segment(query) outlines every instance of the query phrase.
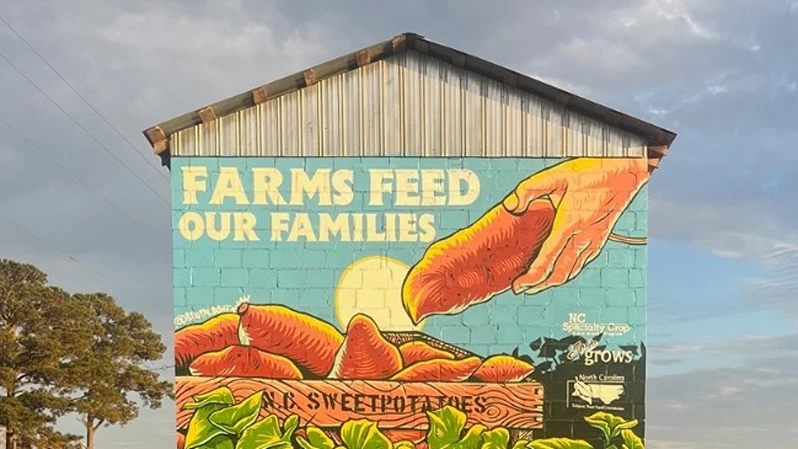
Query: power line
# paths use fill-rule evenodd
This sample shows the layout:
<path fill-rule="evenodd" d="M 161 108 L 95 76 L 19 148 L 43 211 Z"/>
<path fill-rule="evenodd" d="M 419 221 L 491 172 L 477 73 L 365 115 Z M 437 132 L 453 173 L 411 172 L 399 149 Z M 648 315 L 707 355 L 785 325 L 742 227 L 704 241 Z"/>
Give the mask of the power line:
<path fill-rule="evenodd" d="M 74 123 L 80 129 L 91 138 L 107 153 L 120 163 L 124 167 L 163 202 L 167 205 L 171 207 L 169 201 L 152 188 L 149 184 L 111 151 L 89 131 L 84 127 L 70 114 L 53 99 L 0 51 L 0 57 L 36 89 Z"/>
<path fill-rule="evenodd" d="M 173 311 L 165 309 L 160 303 L 144 298 L 143 296 L 130 288 L 122 285 L 103 275 L 100 271 L 75 257 L 67 253 L 63 253 L 58 254 L 92 271 L 109 284 L 111 284 L 126 290 L 144 302 L 148 302 L 154 305 L 163 312 L 171 314 Z M 34 238 L 38 242 L 46 247 L 52 248 L 52 245 L 50 245 L 32 231 L 9 217 L 9 216 L 0 211 L 0 217 L 4 219 L 15 227 Z"/>
<path fill-rule="evenodd" d="M 0 13 L 0 20 L 52 71 L 96 114 L 124 141 L 126 142 L 129 147 L 147 163 L 151 166 L 168 182 L 169 178 L 165 175 L 161 169 L 153 164 L 152 159 L 146 157 L 138 151 L 134 145 L 100 112 L 56 69 L 43 57 Z"/>
<path fill-rule="evenodd" d="M 107 203 L 127 216 L 132 222 L 137 224 L 144 230 L 164 244 L 168 244 L 165 240 L 149 230 L 149 228 L 135 218 L 136 217 L 123 209 L 96 190 L 52 156 L 36 144 L 21 132 L 14 127 L 0 114 L 0 123 L 23 139 L 26 143 L 59 167 L 77 181 L 85 187 L 96 194 Z"/>
<path fill-rule="evenodd" d="M 154 371 L 160 371 L 173 370 L 175 367 L 175 365 L 171 364 L 173 365 L 165 365 L 156 367 L 148 368 L 149 370 Z"/>
<path fill-rule="evenodd" d="M 131 289 L 116 282 L 102 274 L 101 272 L 75 257 L 67 253 L 62 253 L 61 256 L 86 268 L 93 272 L 106 282 L 128 291 L 140 299 L 144 302 L 148 302 L 155 305 L 164 313 L 172 314 L 174 311 L 165 309 L 160 303 L 145 299 L 142 295 Z M 49 246 L 45 241 L 30 230 L 1 212 L 0 217 L 15 227 L 34 238 L 38 242 L 46 247 Z M 146 369 L 156 372 L 166 371 L 169 369 L 174 369 L 174 365 L 164 365 Z"/>

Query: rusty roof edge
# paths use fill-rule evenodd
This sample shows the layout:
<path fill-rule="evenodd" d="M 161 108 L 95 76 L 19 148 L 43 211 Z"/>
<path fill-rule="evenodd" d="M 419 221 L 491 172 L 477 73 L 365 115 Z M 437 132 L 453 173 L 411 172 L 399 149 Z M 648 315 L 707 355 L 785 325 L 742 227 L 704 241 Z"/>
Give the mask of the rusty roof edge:
<path fill-rule="evenodd" d="M 411 49 L 440 60 L 458 65 L 465 69 L 506 84 L 511 77 L 515 88 L 561 104 L 564 108 L 645 138 L 650 146 L 670 146 L 677 136 L 674 132 L 551 85 L 486 60 L 429 40 L 416 33 L 406 32 L 387 40 L 344 55 L 274 81 L 254 88 L 147 128 L 143 133 L 151 146 L 155 147 L 157 143 L 151 135 L 165 135 L 167 139 L 175 133 L 203 123 L 199 111 L 211 110 L 218 118 L 257 105 L 252 95 L 255 90 L 263 90 L 269 100 L 305 87 L 309 76 L 315 82 L 358 68 L 364 53 L 368 52 L 367 65 Z"/>

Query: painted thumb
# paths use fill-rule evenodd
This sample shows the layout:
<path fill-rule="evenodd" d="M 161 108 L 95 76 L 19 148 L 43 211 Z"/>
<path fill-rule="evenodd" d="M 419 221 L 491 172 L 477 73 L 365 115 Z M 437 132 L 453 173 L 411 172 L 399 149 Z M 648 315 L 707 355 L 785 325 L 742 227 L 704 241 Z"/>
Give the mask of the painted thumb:
<path fill-rule="evenodd" d="M 503 207 L 513 214 L 518 207 L 520 203 L 518 196 L 515 192 L 510 193 L 503 201 Z"/>

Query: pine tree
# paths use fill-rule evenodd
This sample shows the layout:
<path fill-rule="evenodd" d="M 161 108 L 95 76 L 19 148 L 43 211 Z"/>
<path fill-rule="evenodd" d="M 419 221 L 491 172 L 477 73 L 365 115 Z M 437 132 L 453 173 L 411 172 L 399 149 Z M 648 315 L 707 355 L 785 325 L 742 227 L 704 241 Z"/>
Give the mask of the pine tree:
<path fill-rule="evenodd" d="M 81 417 L 86 429 L 86 449 L 93 449 L 95 434 L 101 426 L 124 424 L 137 417 L 140 407 L 159 408 L 164 398 L 172 397 L 172 383 L 159 379 L 159 374 L 143 366 L 146 362 L 159 360 L 166 349 L 159 335 L 152 330 L 152 325 L 142 314 L 135 312 L 128 313 L 116 303 L 111 296 L 101 293 L 73 295 L 73 300 L 92 311 L 92 321 L 96 330 L 95 339 L 86 355 L 72 362 L 68 368 L 69 383 L 75 387 L 73 394 L 75 398 L 74 408 Z"/>
<path fill-rule="evenodd" d="M 91 309 L 83 303 L 72 300 L 69 294 L 58 288 L 48 285 L 46 273 L 31 265 L 4 259 L 0 261 L 0 427 L 5 429 L 6 449 L 23 449 L 43 437 L 69 439 L 51 429 L 58 417 L 70 410 L 71 400 L 62 394 L 69 381 L 63 367 L 91 348 L 93 337 L 91 322 Z"/>

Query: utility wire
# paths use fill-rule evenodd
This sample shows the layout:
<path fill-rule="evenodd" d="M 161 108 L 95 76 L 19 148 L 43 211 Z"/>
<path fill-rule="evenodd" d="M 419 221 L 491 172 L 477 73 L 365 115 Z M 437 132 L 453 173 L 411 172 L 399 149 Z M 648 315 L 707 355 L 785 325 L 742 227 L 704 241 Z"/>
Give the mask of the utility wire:
<path fill-rule="evenodd" d="M 117 156 L 100 141 L 89 131 L 84 127 L 68 112 L 62 107 L 29 77 L 0 51 L 0 57 L 36 89 L 74 123 L 80 129 L 96 142 L 103 150 L 114 158 L 154 194 L 161 199 L 162 202 L 171 208 L 169 201 L 160 194 L 148 183 Z"/>
<path fill-rule="evenodd" d="M 0 19 L 29 49 L 52 71 L 98 116 L 124 141 L 126 142 L 129 147 L 147 163 L 151 166 L 168 182 L 169 178 L 158 166 L 154 165 L 152 158 L 148 158 L 138 151 L 135 146 L 99 111 L 56 69 L 43 57 L 0 13 Z"/>
<path fill-rule="evenodd" d="M 151 231 L 132 214 L 123 209 L 112 201 L 107 198 L 98 191 L 92 187 L 55 158 L 45 151 L 20 131 L 13 126 L 0 113 L 0 123 L 23 139 L 28 145 L 36 150 L 45 157 L 58 166 L 65 172 L 82 185 L 102 198 L 105 202 L 125 215 L 134 223 L 138 224 L 142 229 L 146 231 L 151 235 L 164 244 L 168 244 L 163 238 Z"/>
<path fill-rule="evenodd" d="M 161 304 L 154 301 L 145 299 L 142 295 L 131 289 L 116 282 L 105 276 L 98 270 L 92 267 L 84 262 L 69 254 L 63 253 L 61 256 L 92 271 L 107 283 L 126 290 L 145 302 L 153 304 L 164 313 L 170 314 L 174 311 L 165 309 Z M 5 214 L 0 211 L 0 217 L 15 227 L 34 238 L 38 242 L 46 247 L 51 247 L 43 239 Z M 163 365 L 158 367 L 146 368 L 151 371 L 158 372 L 166 371 L 170 369 L 174 369 L 174 365 Z"/>
<path fill-rule="evenodd" d="M 0 20 L 74 93 L 126 143 L 132 150 L 157 172 L 165 181 L 170 182 L 169 178 L 158 166 L 154 165 L 151 159 L 144 156 L 87 98 L 83 95 L 26 39 L 0 14 Z M 146 230 L 148 230 L 144 225 L 89 185 L 69 170 L 66 167 L 0 116 L 0 122 L 38 151 L 87 188 L 98 195 L 109 204 L 123 213 Z M 62 112 L 66 115 L 83 131 L 108 152 L 108 148 L 82 126 L 68 113 L 55 102 L 50 96 L 45 93 L 27 76 L 2 54 L 0 56 Z M 164 312 L 173 313 L 173 311 L 164 309 L 160 304 L 146 299 L 134 291 L 115 282 L 95 269 L 93 271 L 108 283 L 124 288 L 145 302 L 151 302 Z M 27 233 L 37 240 L 43 243 L 42 239 L 23 226 L 1 213 L 0 214 L 5 220 Z M 64 254 L 68 259 L 85 267 L 91 269 L 88 265 L 68 254 Z M 165 371 L 169 369 L 174 369 L 174 365 L 166 365 L 149 369 L 156 371 Z M 163 239 L 157 236 L 158 240 L 165 243 Z M 156 191 L 152 192 L 163 199 Z M 122 161 L 114 157 L 119 162 L 124 165 Z"/>
<path fill-rule="evenodd" d="M 175 367 L 175 365 L 171 364 L 173 365 L 166 365 L 155 367 L 148 368 L 149 370 L 154 371 L 160 371 L 173 370 Z"/>
<path fill-rule="evenodd" d="M 140 294 L 126 286 L 122 285 L 103 275 L 100 271 L 75 257 L 67 253 L 61 252 L 59 255 L 76 263 L 92 271 L 109 284 L 119 287 L 126 290 L 144 302 L 147 302 L 153 304 L 163 312 L 171 314 L 174 312 L 166 309 L 159 303 L 145 298 Z M 17 222 L 1 211 L 0 212 L 0 217 L 17 228 L 21 230 L 32 237 L 41 244 L 52 249 L 54 248 L 33 232 L 28 228 Z"/>

